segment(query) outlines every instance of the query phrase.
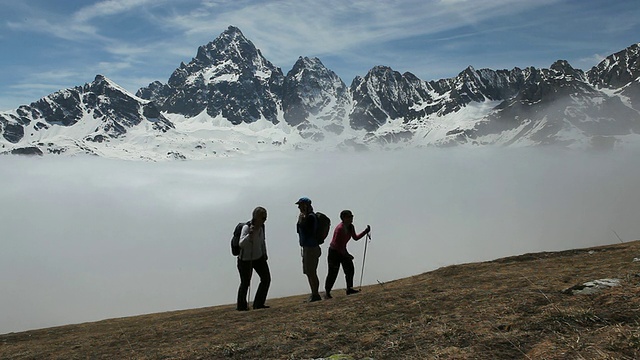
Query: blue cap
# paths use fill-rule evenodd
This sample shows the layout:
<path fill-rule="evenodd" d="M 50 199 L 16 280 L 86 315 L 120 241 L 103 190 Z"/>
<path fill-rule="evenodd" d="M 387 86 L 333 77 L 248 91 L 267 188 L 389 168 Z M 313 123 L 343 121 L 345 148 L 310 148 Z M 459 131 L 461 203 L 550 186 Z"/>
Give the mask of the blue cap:
<path fill-rule="evenodd" d="M 306 203 L 311 204 L 311 200 L 309 198 L 305 197 L 301 197 L 295 204 Z"/>

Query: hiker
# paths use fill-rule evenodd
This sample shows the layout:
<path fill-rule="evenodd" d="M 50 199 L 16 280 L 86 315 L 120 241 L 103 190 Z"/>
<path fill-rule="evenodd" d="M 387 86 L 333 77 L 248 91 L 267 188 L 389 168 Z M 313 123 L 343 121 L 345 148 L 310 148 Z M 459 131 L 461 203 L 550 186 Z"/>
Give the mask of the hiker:
<path fill-rule="evenodd" d="M 302 197 L 294 204 L 297 204 L 300 212 L 299 213 L 297 224 L 297 231 L 299 238 L 299 242 L 301 249 L 303 272 L 307 277 L 311 291 L 311 295 L 307 302 L 313 302 L 321 300 L 319 293 L 319 279 L 317 275 L 317 269 L 321 253 L 321 249 L 319 244 L 315 237 L 317 225 L 317 220 L 313 210 L 310 199 L 306 197 Z"/>
<path fill-rule="evenodd" d="M 359 234 L 356 233 L 353 223 L 353 213 L 349 210 L 343 210 L 340 214 L 341 223 L 337 225 L 334 231 L 333 237 L 329 247 L 328 258 L 328 272 L 325 283 L 325 297 L 328 299 L 332 298 L 331 291 L 336 281 L 341 265 L 344 271 L 347 288 L 346 287 L 346 294 L 349 295 L 357 293 L 360 291 L 353 288 L 353 280 L 355 272 L 353 261 L 354 257 L 347 251 L 347 244 L 352 237 L 356 242 L 370 232 L 370 227 L 368 224 L 366 229 Z"/>
<path fill-rule="evenodd" d="M 240 284 L 237 297 L 237 311 L 244 311 L 249 310 L 247 299 L 247 294 L 250 284 L 253 271 L 254 269 L 260 278 L 260 282 L 253 303 L 253 309 L 259 309 L 270 308 L 265 303 L 271 280 L 270 272 L 267 261 L 267 254 L 265 238 L 265 229 L 264 224 L 267 219 L 267 212 L 265 208 L 261 207 L 256 207 L 253 211 L 251 221 L 243 226 L 239 241 L 239 245 L 241 249 L 238 256 L 237 265 L 240 277 Z"/>

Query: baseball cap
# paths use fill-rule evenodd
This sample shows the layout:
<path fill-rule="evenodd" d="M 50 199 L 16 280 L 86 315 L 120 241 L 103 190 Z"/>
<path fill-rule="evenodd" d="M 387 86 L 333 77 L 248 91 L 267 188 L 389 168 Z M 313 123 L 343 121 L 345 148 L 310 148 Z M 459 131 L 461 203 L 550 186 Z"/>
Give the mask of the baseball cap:
<path fill-rule="evenodd" d="M 298 199 L 298 201 L 294 204 L 306 203 L 311 204 L 311 200 L 309 198 L 305 197 L 302 197 Z"/>

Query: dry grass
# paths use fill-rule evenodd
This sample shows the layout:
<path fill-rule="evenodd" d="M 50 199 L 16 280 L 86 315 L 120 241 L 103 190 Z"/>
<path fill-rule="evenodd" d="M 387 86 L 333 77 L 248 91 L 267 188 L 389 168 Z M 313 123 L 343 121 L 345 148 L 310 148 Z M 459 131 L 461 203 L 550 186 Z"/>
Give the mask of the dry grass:
<path fill-rule="evenodd" d="M 640 262 L 633 262 L 634 257 L 640 257 L 640 241 L 626 243 L 580 250 L 522 255 L 488 262 L 449 266 L 409 278 L 363 288 L 362 293 L 348 297 L 335 290 L 334 299 L 306 304 L 304 295 L 269 300 L 270 309 L 237 313 L 230 305 L 117 319 L 24 332 L 0 335 L 0 359 L 315 359 L 344 353 L 355 359 L 371 358 L 376 359 L 640 359 Z M 562 293 L 562 289 L 591 280 L 614 277 L 622 279 L 621 285 L 593 295 L 569 295 Z"/>

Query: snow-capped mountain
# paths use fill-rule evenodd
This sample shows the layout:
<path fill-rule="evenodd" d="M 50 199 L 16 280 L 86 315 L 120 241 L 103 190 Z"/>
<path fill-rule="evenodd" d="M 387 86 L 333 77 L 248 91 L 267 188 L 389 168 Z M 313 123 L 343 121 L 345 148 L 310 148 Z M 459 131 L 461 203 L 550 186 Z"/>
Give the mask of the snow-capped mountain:
<path fill-rule="evenodd" d="M 526 69 L 523 73 L 524 80 L 516 95 L 506 99 L 473 128 L 458 136 L 458 142 L 469 141 L 487 143 L 534 145 L 547 144 L 590 147 L 611 147 L 617 142 L 628 141 L 640 134 L 640 114 L 632 105 L 632 99 L 624 95 L 626 89 L 636 87 L 640 78 L 636 75 L 634 79 L 621 86 L 607 79 L 606 75 L 598 74 L 597 66 L 586 73 L 581 70 L 572 68 L 566 61 L 557 61 L 548 69 Z M 635 63 L 624 65 L 624 72 L 638 72 L 637 49 Z M 632 52 L 635 46 L 628 49 L 627 53 Z"/>
<path fill-rule="evenodd" d="M 13 111 L 0 113 L 0 145 L 4 153 L 87 153 L 116 158 L 160 160 L 165 159 L 196 159 L 233 153 L 281 149 L 390 148 L 416 146 L 492 145 L 507 146 L 556 145 L 581 148 L 608 148 L 640 142 L 640 43 L 611 55 L 587 72 L 573 68 L 567 61 L 559 60 L 546 69 L 530 68 L 506 70 L 476 69 L 469 67 L 453 78 L 425 81 L 408 72 L 401 74 L 386 66 L 376 66 L 363 77 L 356 77 L 349 87 L 317 58 L 300 57 L 287 74 L 267 60 L 238 28 L 231 26 L 213 41 L 198 48 L 197 55 L 187 64 L 181 63 L 166 83 L 156 81 L 132 94 L 100 75 L 91 83 L 57 92 Z"/>
<path fill-rule="evenodd" d="M 63 153 L 70 149 L 72 153 L 83 152 L 100 154 L 94 149 L 104 147 L 111 141 L 126 138 L 128 142 L 134 133 L 142 133 L 149 137 L 172 130 L 174 126 L 159 110 L 154 102 L 136 97 L 99 74 L 92 83 L 56 92 L 29 105 L 24 105 L 11 112 L 0 113 L 0 127 L 3 137 L 2 148 L 12 148 L 12 153 L 25 154 L 42 154 L 44 149 L 49 153 Z M 13 147 L 7 146 L 10 144 L 20 145 Z"/>
<path fill-rule="evenodd" d="M 274 124 L 278 122 L 278 113 L 284 77 L 281 70 L 264 58 L 259 50 L 235 27 L 231 27 L 212 42 L 198 48 L 196 57 L 187 65 L 183 63 L 172 74 L 167 84 L 155 82 L 137 92 L 138 96 L 152 100 L 157 103 L 162 111 L 192 117 L 204 112 L 213 118 L 221 115 L 234 125 L 242 123 L 251 123 L 263 118 Z"/>
<path fill-rule="evenodd" d="M 336 74 L 325 67 L 318 58 L 300 57 L 288 73 L 284 80 L 282 103 L 283 109 L 283 115 L 286 122 L 297 129 L 303 138 L 310 138 L 317 141 L 324 141 L 324 132 L 339 135 L 349 126 L 345 122 L 352 107 L 352 100 L 347 86 Z"/>

